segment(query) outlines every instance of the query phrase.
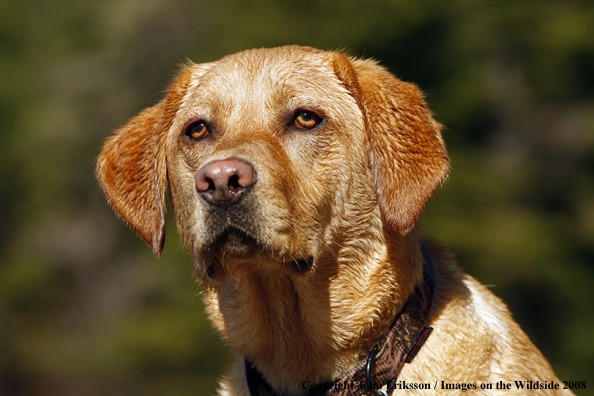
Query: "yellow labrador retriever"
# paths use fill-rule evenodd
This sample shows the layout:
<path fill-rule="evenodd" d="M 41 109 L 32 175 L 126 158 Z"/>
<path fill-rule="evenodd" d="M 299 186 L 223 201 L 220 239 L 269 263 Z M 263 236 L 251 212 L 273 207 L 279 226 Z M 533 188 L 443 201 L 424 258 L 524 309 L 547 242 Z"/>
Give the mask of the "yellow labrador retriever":
<path fill-rule="evenodd" d="M 100 183 L 114 209 L 160 256 L 164 241 L 166 197 L 168 189 L 181 236 L 194 258 L 210 319 L 236 352 L 236 361 L 221 383 L 221 395 L 384 395 L 407 390 L 407 394 L 466 393 L 493 394 L 571 394 L 555 376 L 546 360 L 513 320 L 504 304 L 483 286 L 460 270 L 450 255 L 434 241 L 420 241 L 415 225 L 427 202 L 448 175 L 449 164 L 440 126 L 432 117 L 420 91 L 414 85 L 400 81 L 375 62 L 303 47 L 286 47 L 244 51 L 207 64 L 191 64 L 185 67 L 160 103 L 141 112 L 106 142 L 96 167 Z"/>

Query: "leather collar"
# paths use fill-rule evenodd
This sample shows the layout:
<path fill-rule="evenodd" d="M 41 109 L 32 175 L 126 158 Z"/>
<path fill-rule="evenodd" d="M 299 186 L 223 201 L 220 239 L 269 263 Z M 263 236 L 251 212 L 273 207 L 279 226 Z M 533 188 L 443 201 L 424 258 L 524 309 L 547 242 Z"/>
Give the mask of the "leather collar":
<path fill-rule="evenodd" d="M 420 246 L 424 257 L 423 274 L 423 281 L 421 285 L 416 286 L 413 294 L 409 297 L 402 310 L 397 316 L 389 332 L 370 353 L 367 359 L 361 362 L 341 378 L 317 386 L 308 390 L 308 396 L 358 396 L 370 392 L 376 396 L 387 393 L 378 390 L 387 385 L 394 384 L 404 364 L 412 361 L 432 331 L 432 327 L 425 327 L 433 298 L 434 288 L 434 276 L 433 265 L 430 256 L 422 244 Z M 247 384 L 251 396 L 260 396 L 260 389 L 264 390 L 271 396 L 280 396 L 264 378 L 260 372 L 246 358 L 245 367 Z"/>

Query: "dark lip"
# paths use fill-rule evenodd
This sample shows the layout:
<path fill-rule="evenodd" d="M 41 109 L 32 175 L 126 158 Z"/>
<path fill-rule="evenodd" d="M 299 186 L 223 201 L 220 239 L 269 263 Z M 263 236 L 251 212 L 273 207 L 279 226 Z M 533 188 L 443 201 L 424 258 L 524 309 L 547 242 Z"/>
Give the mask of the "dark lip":
<path fill-rule="evenodd" d="M 213 259 L 220 256 L 225 255 L 233 257 L 248 257 L 254 254 L 255 250 L 263 247 L 254 236 L 244 230 L 232 225 L 227 227 L 212 238 L 203 251 L 204 255 Z"/>
<path fill-rule="evenodd" d="M 296 260 L 292 260 L 292 265 L 295 271 L 301 274 L 308 272 L 308 271 L 313 265 L 313 261 L 314 261 L 313 257 L 310 256 L 304 259 Z"/>
<path fill-rule="evenodd" d="M 243 260 L 258 257 L 259 253 L 263 253 L 272 258 L 276 256 L 253 236 L 243 230 L 233 226 L 229 226 L 222 232 L 215 237 L 202 252 L 202 256 L 205 261 L 209 278 L 215 278 L 223 257 L 227 258 Z M 276 257 L 280 264 L 285 265 L 289 265 L 296 274 L 305 274 L 311 269 L 314 263 L 314 258 L 311 256 L 307 256 L 301 259 L 289 259 L 280 257 Z"/>
<path fill-rule="evenodd" d="M 245 245 L 252 244 L 257 245 L 258 243 L 256 238 L 244 230 L 241 229 L 234 226 L 230 226 L 218 236 L 215 240 L 215 244 L 223 242 L 223 243 L 231 238 L 235 239 L 242 244 L 247 244 Z"/>

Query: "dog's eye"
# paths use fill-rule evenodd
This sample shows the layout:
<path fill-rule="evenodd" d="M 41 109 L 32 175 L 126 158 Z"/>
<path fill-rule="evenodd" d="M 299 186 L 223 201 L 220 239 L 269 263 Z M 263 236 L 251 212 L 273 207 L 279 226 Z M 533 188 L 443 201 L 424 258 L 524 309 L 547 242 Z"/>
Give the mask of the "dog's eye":
<path fill-rule="evenodd" d="M 198 140 L 203 138 L 207 136 L 209 132 L 208 128 L 204 122 L 202 121 L 198 121 L 191 124 L 186 128 L 185 135 L 193 139 Z"/>
<path fill-rule="evenodd" d="M 311 129 L 318 125 L 322 120 L 318 115 L 313 112 L 309 111 L 300 111 L 296 113 L 296 117 L 294 122 L 296 127 L 304 129 Z"/>

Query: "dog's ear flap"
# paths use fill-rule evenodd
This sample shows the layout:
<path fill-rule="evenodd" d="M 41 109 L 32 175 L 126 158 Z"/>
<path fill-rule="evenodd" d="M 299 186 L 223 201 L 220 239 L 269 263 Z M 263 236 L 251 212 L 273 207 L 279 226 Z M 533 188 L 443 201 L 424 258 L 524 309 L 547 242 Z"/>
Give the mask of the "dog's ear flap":
<path fill-rule="evenodd" d="M 185 88 L 192 74 L 187 69 L 168 90 L 168 94 L 159 104 L 144 110 L 130 121 L 105 142 L 97 163 L 97 177 L 110 203 L 121 218 L 139 234 L 152 248 L 156 255 L 160 256 L 164 244 L 167 178 L 166 164 L 164 148 L 166 135 L 171 125 L 185 92 Z"/>
<path fill-rule="evenodd" d="M 354 60 L 337 53 L 334 62 L 335 73 L 355 98 L 365 118 L 370 164 L 372 171 L 375 190 L 382 215 L 389 227 L 403 235 L 413 227 L 423 211 L 426 204 L 432 197 L 437 189 L 447 177 L 449 170 L 449 161 L 441 133 L 442 126 L 435 121 L 423 98 L 421 91 L 414 85 L 400 81 L 372 60 Z"/>

